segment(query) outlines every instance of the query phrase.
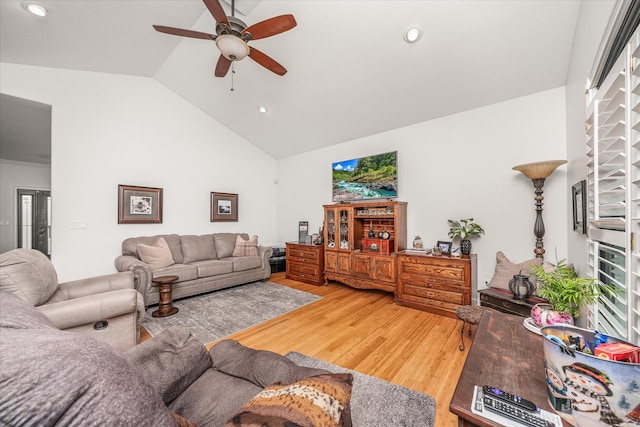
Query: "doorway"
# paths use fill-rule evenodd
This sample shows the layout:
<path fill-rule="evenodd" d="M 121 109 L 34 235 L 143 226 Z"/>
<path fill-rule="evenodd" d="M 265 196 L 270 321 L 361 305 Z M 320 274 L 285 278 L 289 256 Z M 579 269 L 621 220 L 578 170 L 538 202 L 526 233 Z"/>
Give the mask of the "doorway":
<path fill-rule="evenodd" d="M 49 257 L 51 256 L 51 194 L 49 190 L 26 189 L 17 189 L 17 224 L 18 248 L 37 249 Z"/>

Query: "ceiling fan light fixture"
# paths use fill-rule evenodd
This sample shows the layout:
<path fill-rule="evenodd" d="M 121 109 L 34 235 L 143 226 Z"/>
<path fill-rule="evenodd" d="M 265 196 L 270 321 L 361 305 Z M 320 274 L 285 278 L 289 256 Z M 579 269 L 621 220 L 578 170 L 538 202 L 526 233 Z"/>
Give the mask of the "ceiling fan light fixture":
<path fill-rule="evenodd" d="M 23 9 L 35 15 L 42 17 L 46 16 L 48 13 L 48 9 L 44 6 L 34 2 L 28 1 L 26 2 L 22 2 L 22 5 Z"/>
<path fill-rule="evenodd" d="M 422 36 L 422 31 L 419 27 L 415 26 L 411 26 L 405 31 L 404 36 L 405 41 L 409 43 L 414 43 L 418 41 Z"/>
<path fill-rule="evenodd" d="M 250 54 L 250 50 L 246 42 L 237 36 L 228 34 L 218 35 L 215 41 L 218 48 L 224 57 L 232 61 L 238 61 L 243 59 Z"/>

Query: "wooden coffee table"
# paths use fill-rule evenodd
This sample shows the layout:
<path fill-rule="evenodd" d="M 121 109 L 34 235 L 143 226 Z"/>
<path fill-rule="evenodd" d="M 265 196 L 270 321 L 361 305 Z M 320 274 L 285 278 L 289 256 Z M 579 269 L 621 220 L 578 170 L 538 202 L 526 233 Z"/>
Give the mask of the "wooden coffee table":
<path fill-rule="evenodd" d="M 476 330 L 475 336 L 449 407 L 450 411 L 458 416 L 458 426 L 500 427 L 500 424 L 475 414 L 471 410 L 475 385 L 489 385 L 494 386 L 532 401 L 540 408 L 550 412 L 554 412 L 548 402 L 542 342 L 541 336 L 527 330 L 523 325 L 523 317 L 486 309 Z M 569 423 L 563 420 L 563 426 L 570 427 Z"/>
<path fill-rule="evenodd" d="M 158 309 L 152 313 L 152 317 L 164 317 L 176 314 L 179 310 L 178 308 L 172 306 L 172 285 L 178 278 L 178 276 L 162 276 L 152 280 L 154 286 L 158 286 L 159 294 L 159 305 Z"/>

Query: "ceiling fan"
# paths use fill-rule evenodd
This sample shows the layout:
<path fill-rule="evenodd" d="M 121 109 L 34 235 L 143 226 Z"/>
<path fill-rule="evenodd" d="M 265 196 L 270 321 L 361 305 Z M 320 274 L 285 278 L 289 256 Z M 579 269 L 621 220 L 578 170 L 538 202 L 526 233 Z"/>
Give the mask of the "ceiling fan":
<path fill-rule="evenodd" d="M 289 30 L 295 27 L 297 23 L 291 14 L 277 16 L 249 26 L 235 16 L 235 0 L 232 0 L 232 15 L 228 17 L 218 0 L 203 0 L 207 8 L 216 21 L 216 35 L 190 30 L 157 25 L 152 26 L 158 31 L 168 34 L 201 39 L 207 39 L 215 41 L 217 46 L 221 53 L 215 69 L 215 77 L 225 77 L 233 61 L 239 61 L 248 56 L 256 62 L 271 71 L 281 76 L 288 72 L 283 66 L 267 55 L 255 48 L 248 45 L 248 41 L 269 37 Z"/>

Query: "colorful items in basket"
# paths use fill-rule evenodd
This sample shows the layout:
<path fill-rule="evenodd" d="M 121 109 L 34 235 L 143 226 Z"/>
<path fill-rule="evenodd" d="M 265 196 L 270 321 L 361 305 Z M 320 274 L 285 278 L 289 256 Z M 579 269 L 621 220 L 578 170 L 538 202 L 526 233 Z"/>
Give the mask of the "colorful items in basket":
<path fill-rule="evenodd" d="M 640 365 L 637 360 L 640 355 L 640 348 L 628 342 L 591 330 L 584 329 L 569 325 L 558 325 L 542 327 L 546 381 L 549 401 L 555 412 L 568 422 L 579 427 L 585 426 L 637 425 L 640 421 Z"/>

